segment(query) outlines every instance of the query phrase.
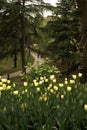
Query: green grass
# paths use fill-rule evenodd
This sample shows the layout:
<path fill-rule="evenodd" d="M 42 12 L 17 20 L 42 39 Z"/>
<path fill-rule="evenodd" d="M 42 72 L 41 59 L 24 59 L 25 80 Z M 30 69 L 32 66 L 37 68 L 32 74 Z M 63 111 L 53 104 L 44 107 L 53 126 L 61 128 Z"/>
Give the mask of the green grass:
<path fill-rule="evenodd" d="M 21 57 L 19 53 L 18 54 L 17 62 L 17 66 L 18 67 L 14 68 L 14 64 L 13 57 L 9 56 L 7 58 L 7 56 L 0 61 L 0 75 L 8 74 L 14 72 L 19 71 L 17 70 L 21 70 Z M 32 56 L 30 54 L 29 60 L 28 58 L 28 62 L 33 63 L 34 60 Z"/>
<path fill-rule="evenodd" d="M 14 64 L 13 57 L 8 56 L 10 57 L 6 57 L 0 61 L 0 73 L 1 75 L 13 72 L 18 70 L 21 69 L 21 61 L 19 53 L 18 55 L 17 68 L 14 68 Z"/>

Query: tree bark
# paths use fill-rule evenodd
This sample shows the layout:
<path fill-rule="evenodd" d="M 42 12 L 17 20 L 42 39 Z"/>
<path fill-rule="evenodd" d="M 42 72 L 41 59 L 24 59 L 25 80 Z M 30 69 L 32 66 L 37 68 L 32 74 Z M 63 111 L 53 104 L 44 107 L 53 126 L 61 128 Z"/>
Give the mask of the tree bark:
<path fill-rule="evenodd" d="M 15 52 L 14 55 L 14 68 L 18 67 L 17 66 L 17 52 Z"/>
<path fill-rule="evenodd" d="M 77 0 L 78 7 L 79 11 L 79 15 L 81 20 L 82 32 L 81 46 L 83 47 L 83 55 L 82 60 L 83 74 L 83 79 L 84 81 L 82 82 L 87 82 L 87 0 Z"/>
<path fill-rule="evenodd" d="M 20 17 L 21 15 L 20 19 L 21 17 L 21 29 L 22 27 L 21 34 L 21 43 L 20 47 L 21 53 L 22 67 L 22 73 L 25 73 L 25 68 L 26 64 L 25 59 L 25 24 L 24 11 L 22 11 Z M 25 5 L 25 0 L 23 0 L 23 4 L 22 7 L 26 6 Z"/>

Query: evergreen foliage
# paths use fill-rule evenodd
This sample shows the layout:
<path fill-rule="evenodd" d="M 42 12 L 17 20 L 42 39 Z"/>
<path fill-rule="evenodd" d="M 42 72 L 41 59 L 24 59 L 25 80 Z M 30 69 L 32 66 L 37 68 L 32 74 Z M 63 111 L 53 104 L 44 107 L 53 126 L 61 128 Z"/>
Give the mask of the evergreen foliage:
<path fill-rule="evenodd" d="M 76 6 L 73 0 L 71 2 L 68 0 L 64 1 L 66 0 L 61 0 L 61 2 L 56 4 L 58 5 L 56 6 L 54 11 L 50 22 L 48 22 L 48 24 L 46 28 L 48 30 L 49 34 L 49 36 L 53 38 L 53 40 L 49 42 L 48 47 L 48 49 L 47 50 L 51 53 L 49 54 L 53 57 L 51 58 L 55 57 L 54 58 L 55 63 L 56 61 L 61 60 L 62 62 L 62 64 L 67 64 L 69 68 L 70 67 L 74 64 L 78 63 L 79 61 L 80 52 L 79 51 L 79 42 L 78 44 L 80 37 L 80 35 L 79 30 L 80 32 L 79 25 L 79 19 L 77 19 L 78 15 L 77 7 Z"/>
<path fill-rule="evenodd" d="M 1 58 L 9 53 L 15 55 L 15 51 L 16 52 L 20 50 L 22 59 L 22 71 L 24 71 L 24 66 L 26 65 L 25 52 L 25 47 L 29 48 L 30 50 L 30 46 L 34 44 L 35 43 L 39 43 L 36 41 L 41 38 L 38 33 L 40 29 L 40 26 L 39 28 L 42 19 L 43 9 L 47 7 L 48 9 L 49 5 L 44 3 L 43 0 L 35 0 L 37 1 L 31 0 L 32 1 L 26 0 L 12 0 L 10 1 L 2 1 L 2 8 L 0 12 L 1 12 L 0 22 L 1 26 L 0 31 L 0 37 L 1 49 L 0 47 Z M 4 52 L 2 51 L 5 50 Z"/>

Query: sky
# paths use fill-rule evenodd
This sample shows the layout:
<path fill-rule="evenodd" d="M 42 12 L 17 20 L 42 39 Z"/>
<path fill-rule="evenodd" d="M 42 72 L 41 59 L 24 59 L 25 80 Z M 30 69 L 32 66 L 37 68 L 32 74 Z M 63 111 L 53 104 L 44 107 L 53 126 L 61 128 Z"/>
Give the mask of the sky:
<path fill-rule="evenodd" d="M 55 6 L 55 3 L 58 1 L 56 0 L 44 0 L 44 1 L 49 3 Z"/>
<path fill-rule="evenodd" d="M 57 0 L 44 0 L 44 2 L 52 4 L 54 6 L 56 6 Z M 44 16 L 47 17 L 49 15 L 51 15 L 51 12 L 49 11 L 44 11 Z"/>

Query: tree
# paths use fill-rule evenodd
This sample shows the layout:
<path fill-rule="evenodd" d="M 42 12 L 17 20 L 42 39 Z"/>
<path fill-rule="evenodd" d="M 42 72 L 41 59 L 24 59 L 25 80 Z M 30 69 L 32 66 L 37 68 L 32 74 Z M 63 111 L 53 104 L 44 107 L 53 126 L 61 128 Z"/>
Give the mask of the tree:
<path fill-rule="evenodd" d="M 39 20 L 41 17 L 38 18 L 38 20 L 35 19 L 37 15 L 42 16 L 43 10 L 43 8 L 45 8 L 47 4 L 44 3 L 43 0 L 39 0 L 39 1 L 37 0 L 33 1 L 35 0 L 28 1 L 30 0 L 12 0 L 9 2 L 8 0 L 7 4 L 8 2 L 8 8 L 7 6 L 4 12 L 3 10 L 4 15 L 3 20 L 4 24 L 2 26 L 2 34 L 4 34 L 0 37 L 4 37 L 3 36 L 5 37 L 1 40 L 7 44 L 7 43 L 9 44 L 10 42 L 10 46 L 14 47 L 13 48 L 13 52 L 15 47 L 16 50 L 20 48 L 21 55 L 22 61 L 22 72 L 26 71 L 25 70 L 25 68 L 24 70 L 26 64 L 25 55 L 25 47 L 28 43 L 29 47 L 32 42 L 32 38 L 33 40 L 33 44 L 34 42 L 34 36 L 33 36 L 35 31 L 36 31 L 37 26 L 41 25 L 39 24 L 40 20 Z M 16 38 L 16 42 L 15 40 Z M 4 38 L 4 41 L 3 40 Z"/>
<path fill-rule="evenodd" d="M 74 0 L 71 1 L 67 0 L 61 0 L 60 4 L 58 1 L 57 6 L 57 8 L 56 6 L 53 12 L 52 20 L 49 22 L 48 23 L 47 27 L 49 32 L 51 32 L 50 35 L 53 39 L 48 45 L 48 51 L 52 52 L 51 53 L 51 56 L 54 57 L 55 62 L 59 60 L 63 61 L 62 62 L 62 66 L 64 64 L 66 64 L 68 65 L 68 69 L 79 62 L 78 56 L 79 58 L 78 47 L 79 46 L 78 43 L 80 37 L 79 34 L 79 20 L 77 18 L 78 14 L 76 4 L 75 6 Z"/>
<path fill-rule="evenodd" d="M 83 72 L 84 78 L 83 76 L 84 82 L 87 82 L 87 0 L 76 0 L 79 12 L 79 15 L 81 20 L 80 23 L 81 21 L 82 32 L 82 36 L 80 42 L 80 43 L 83 48 L 83 53 L 82 62 Z"/>
<path fill-rule="evenodd" d="M 11 3 L 6 2 L 4 5 L 4 7 L 1 12 L 1 18 L 0 16 L 1 20 L 1 24 L 0 22 L 1 27 L 0 32 L 0 43 L 1 43 L 0 47 L 1 49 L 0 54 L 0 58 L 4 58 L 5 56 L 10 54 L 13 55 L 14 59 L 14 67 L 18 66 L 17 65 L 16 58 L 17 60 L 17 52 L 19 48 L 19 40 L 20 34 L 19 36 L 20 32 L 20 22 L 18 18 L 17 11 L 16 12 L 13 8 L 12 10 Z"/>

